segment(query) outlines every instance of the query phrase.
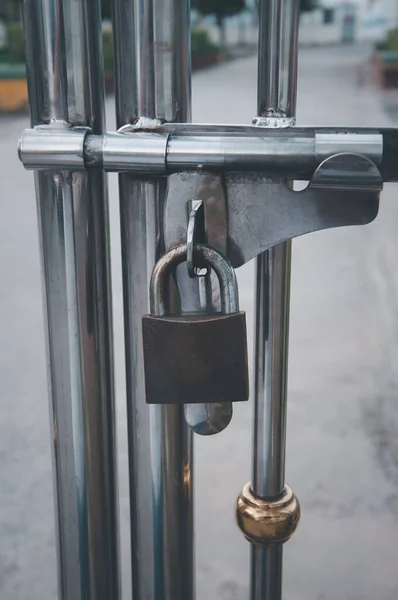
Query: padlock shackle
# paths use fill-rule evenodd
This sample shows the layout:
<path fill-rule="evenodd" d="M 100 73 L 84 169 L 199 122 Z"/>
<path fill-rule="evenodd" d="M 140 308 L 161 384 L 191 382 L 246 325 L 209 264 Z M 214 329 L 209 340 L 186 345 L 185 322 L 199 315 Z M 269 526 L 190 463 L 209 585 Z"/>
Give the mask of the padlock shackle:
<path fill-rule="evenodd" d="M 230 314 L 239 312 L 239 302 L 238 289 L 235 271 L 228 259 L 216 250 L 205 245 L 197 244 L 194 249 L 194 257 L 209 265 L 216 274 L 220 287 L 221 311 L 226 314 Z M 182 244 L 173 248 L 164 254 L 156 264 L 153 270 L 150 282 L 150 310 L 152 315 L 161 316 L 168 314 L 166 290 L 168 281 L 172 273 L 176 268 L 180 264 L 187 260 L 187 244 Z"/>

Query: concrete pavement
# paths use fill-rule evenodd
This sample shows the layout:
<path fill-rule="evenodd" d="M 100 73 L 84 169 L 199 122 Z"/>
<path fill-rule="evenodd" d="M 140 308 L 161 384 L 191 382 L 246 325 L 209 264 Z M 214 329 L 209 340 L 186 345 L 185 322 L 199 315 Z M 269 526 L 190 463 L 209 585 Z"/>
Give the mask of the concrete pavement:
<path fill-rule="evenodd" d="M 398 596 L 398 435 L 397 361 L 398 347 L 398 281 L 397 270 L 398 186 L 385 185 L 378 219 L 370 226 L 322 232 L 294 240 L 293 257 L 287 460 L 287 480 L 302 502 L 302 523 L 292 540 L 285 546 L 284 600 L 395 600 Z M 0 121 L 0 166 L 3 184 L 0 199 L 0 398 L 0 598 L 6 600 L 53 600 L 56 592 L 50 444 L 38 240 L 32 175 L 21 168 L 15 150 L 18 136 L 29 121 L 24 117 Z M 208 439 L 196 438 L 196 507 L 198 600 L 248 600 L 249 546 L 233 524 L 234 499 L 244 483 L 250 479 L 251 435 L 251 404 L 236 407 L 233 423 L 223 434 Z M 383 97 L 360 79 L 358 67 L 366 57 L 366 48 L 343 48 L 301 49 L 299 74 L 298 123 L 302 125 L 385 126 L 392 123 L 382 109 Z M 251 57 L 195 74 L 193 82 L 193 117 L 195 121 L 228 123 L 249 122 L 256 108 L 256 59 Z M 120 254 L 116 176 L 110 177 L 118 432 L 120 465 L 123 578 L 125 597 L 129 598 L 128 500 Z M 242 310 L 247 310 L 250 339 L 253 319 L 253 263 L 238 270 Z M 112 99 L 108 99 L 109 129 L 113 128 Z"/>

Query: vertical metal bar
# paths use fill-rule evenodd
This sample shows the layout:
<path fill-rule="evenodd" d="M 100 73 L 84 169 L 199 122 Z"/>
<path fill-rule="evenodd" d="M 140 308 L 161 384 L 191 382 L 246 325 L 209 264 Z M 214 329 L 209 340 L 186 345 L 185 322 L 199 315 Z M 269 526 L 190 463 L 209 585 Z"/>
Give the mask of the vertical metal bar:
<path fill-rule="evenodd" d="M 256 495 L 266 498 L 272 498 L 280 495 L 284 487 L 286 427 L 288 330 L 291 245 L 290 241 L 273 248 L 258 257 L 256 263 L 256 287 L 254 389 L 254 440 L 252 488 Z M 281 598 L 283 545 L 265 547 L 251 546 L 251 600 L 277 600 Z"/>
<path fill-rule="evenodd" d="M 259 256 L 256 263 L 256 292 L 254 372 L 254 437 L 252 490 L 258 497 L 275 498 L 283 492 L 285 473 L 285 452 L 288 344 L 291 250 L 291 242 L 288 241 Z M 258 123 L 270 126 L 294 124 L 296 100 L 299 0 L 260 0 L 260 7 L 258 77 Z M 279 600 L 282 594 L 282 544 L 264 547 L 251 546 L 251 600 Z M 265 117 L 276 117 L 277 122 L 260 121 Z"/>
<path fill-rule="evenodd" d="M 163 251 L 162 226 L 165 180 L 140 181 L 122 173 L 119 177 L 125 333 L 128 419 L 133 600 L 190 600 L 194 597 L 193 558 L 192 435 L 185 423 L 183 409 L 175 406 L 151 407 L 145 404 L 141 327 L 141 316 L 149 311 L 148 295 L 150 274 L 156 261 Z M 113 17 L 115 44 L 117 126 L 135 122 L 141 117 L 182 122 L 190 120 L 190 16 L 188 0 L 113 0 Z"/>
<path fill-rule="evenodd" d="M 257 600 L 279 600 L 282 596 L 282 579 L 283 557 L 283 545 L 276 545 L 266 548 L 253 548 L 251 556 L 251 598 Z"/>
<path fill-rule="evenodd" d="M 47 172 L 36 172 L 36 183 L 47 328 L 53 445 L 59 596 L 63 600 L 107 600 L 119 597 L 118 535 L 115 446 L 112 333 L 106 182 L 102 173 Z M 32 125 L 47 123 L 51 127 L 76 125 L 89 126 L 96 133 L 103 133 L 104 117 L 100 11 L 97 0 L 24 0 L 23 9 L 29 95 Z"/>
<path fill-rule="evenodd" d="M 255 422 L 252 489 L 259 497 L 269 498 L 279 496 L 283 491 L 285 475 L 286 410 L 287 388 L 288 327 L 290 288 L 290 276 L 291 244 L 287 242 L 279 245 L 260 256 L 257 260 L 255 352 L 256 358 L 254 384 L 255 406 Z"/>
<path fill-rule="evenodd" d="M 298 0 L 260 0 L 259 5 L 260 14 L 259 21 L 259 49 L 258 72 L 258 97 L 257 110 L 260 117 L 275 115 L 294 117 L 296 110 L 297 62 L 299 4 Z"/>

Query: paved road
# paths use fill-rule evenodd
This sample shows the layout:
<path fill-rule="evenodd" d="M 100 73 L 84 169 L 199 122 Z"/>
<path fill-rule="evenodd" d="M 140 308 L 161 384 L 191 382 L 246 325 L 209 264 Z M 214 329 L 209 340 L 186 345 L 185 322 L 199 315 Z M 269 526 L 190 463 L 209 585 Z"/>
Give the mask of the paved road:
<path fill-rule="evenodd" d="M 294 241 L 293 258 L 287 462 L 287 479 L 302 502 L 302 522 L 295 536 L 285 547 L 284 600 L 395 600 L 398 596 L 398 552 L 396 542 L 398 530 L 398 412 L 397 397 L 398 283 L 397 268 L 398 188 L 386 185 L 382 197 L 380 215 L 373 225 L 318 233 Z M 20 168 L 15 151 L 16 139 L 27 123 L 26 117 L 1 120 L 0 158 L 2 187 L 0 204 L 0 394 L 0 599 L 4 600 L 52 600 L 55 596 L 55 569 L 51 466 L 38 244 L 32 175 Z M 232 522 L 235 496 L 250 476 L 251 406 L 238 406 L 232 426 L 222 435 L 196 441 L 197 476 L 196 495 L 198 600 L 243 600 L 248 598 L 248 546 Z M 366 51 L 351 48 L 302 50 L 300 64 L 298 122 L 303 125 L 388 125 L 380 94 L 358 76 Z M 194 120 L 226 122 L 246 122 L 255 114 L 256 59 L 248 58 L 194 75 Z M 121 298 L 116 179 L 111 177 L 111 232 L 113 236 L 113 264 L 122 526 L 123 582 L 128 589 L 128 504 L 121 308 Z M 239 270 L 241 305 L 248 313 L 249 330 L 252 322 L 253 264 Z"/>

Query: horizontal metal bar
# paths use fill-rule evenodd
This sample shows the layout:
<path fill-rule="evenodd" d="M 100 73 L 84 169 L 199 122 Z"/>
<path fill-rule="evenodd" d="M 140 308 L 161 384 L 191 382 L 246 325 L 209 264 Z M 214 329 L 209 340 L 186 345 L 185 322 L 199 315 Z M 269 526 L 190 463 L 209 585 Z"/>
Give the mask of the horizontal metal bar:
<path fill-rule="evenodd" d="M 80 169 L 100 168 L 110 172 L 128 171 L 136 174 L 158 176 L 180 171 L 204 169 L 222 171 L 253 171 L 272 174 L 277 174 L 296 179 L 309 179 L 319 164 L 328 157 L 341 152 L 347 152 L 364 155 L 380 167 L 385 182 L 398 179 L 398 163 L 395 159 L 398 142 L 398 130 L 364 129 L 293 128 L 280 130 L 243 126 L 215 126 L 205 125 L 171 124 L 160 127 L 155 131 L 142 131 L 110 133 L 95 136 L 86 131 L 57 127 L 56 132 L 40 127 L 24 131 L 20 143 L 19 156 L 26 169 Z M 382 168 L 387 165 L 384 174 Z"/>
<path fill-rule="evenodd" d="M 287 158 L 291 169 L 298 173 L 306 172 L 306 165 L 311 164 L 310 172 L 316 168 L 315 155 L 315 141 L 313 137 L 296 135 L 289 137 L 227 137 L 212 135 L 206 135 L 201 137 L 187 136 L 170 136 L 167 155 L 167 165 L 169 172 L 184 170 L 195 170 L 202 168 L 221 170 L 230 170 L 283 172 Z"/>
<path fill-rule="evenodd" d="M 134 134 L 110 133 L 103 137 L 102 150 L 102 158 L 103 168 L 108 171 L 126 171 L 126 165 L 131 165 L 132 170 L 140 173 L 144 171 L 149 172 L 154 175 L 162 174 L 167 171 L 167 166 L 166 162 L 168 135 L 140 132 L 138 143 L 134 139 Z M 89 137 L 86 141 L 87 156 L 94 155 L 90 147 L 90 141 Z M 133 159 L 134 163 L 132 165 L 131 142 L 131 137 L 135 141 Z"/>
<path fill-rule="evenodd" d="M 55 168 L 59 169 L 58 165 L 66 165 L 60 167 L 61 169 L 86 170 L 84 155 L 84 143 L 87 133 L 91 131 L 89 128 L 79 127 L 75 127 L 71 128 L 65 121 L 55 121 L 49 125 L 40 125 L 32 129 L 28 129 L 24 132 L 19 144 L 18 152 L 20 160 L 27 168 L 42 169 Z M 101 135 L 92 136 L 90 137 L 101 138 Z"/>

